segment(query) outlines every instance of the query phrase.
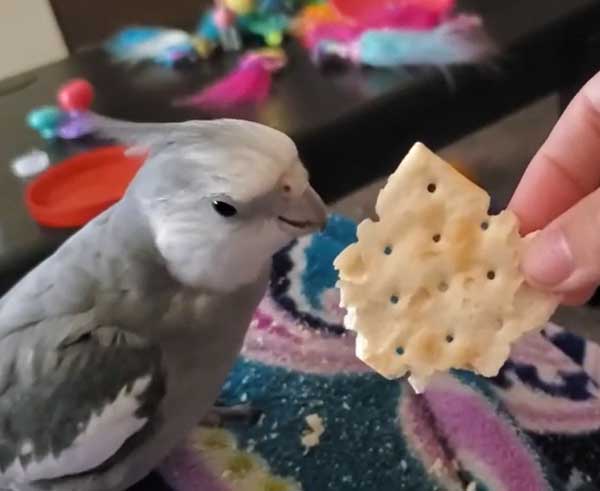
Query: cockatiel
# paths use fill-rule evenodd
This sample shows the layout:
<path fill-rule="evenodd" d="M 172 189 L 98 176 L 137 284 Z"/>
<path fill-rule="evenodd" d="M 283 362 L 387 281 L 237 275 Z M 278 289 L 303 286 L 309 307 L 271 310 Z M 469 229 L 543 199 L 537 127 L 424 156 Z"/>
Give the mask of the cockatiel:
<path fill-rule="evenodd" d="M 0 300 L 0 489 L 23 491 L 122 491 L 149 473 L 211 408 L 238 353 L 253 311 L 266 289 L 273 254 L 291 240 L 323 226 L 326 218 L 324 204 L 312 188 L 293 142 L 282 133 L 259 124 L 233 120 L 163 124 L 141 124 L 118 122 L 97 117 L 94 125 L 130 144 L 132 152 L 145 151 L 149 156 L 121 200 L 74 235 L 54 255 L 38 266 Z"/>

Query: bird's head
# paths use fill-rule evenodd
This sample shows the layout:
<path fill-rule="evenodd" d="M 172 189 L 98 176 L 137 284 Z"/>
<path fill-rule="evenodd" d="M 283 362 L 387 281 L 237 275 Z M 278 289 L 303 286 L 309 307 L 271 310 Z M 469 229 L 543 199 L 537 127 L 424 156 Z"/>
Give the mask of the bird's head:
<path fill-rule="evenodd" d="M 268 264 L 271 256 L 293 239 L 323 227 L 326 220 L 326 211 L 322 200 L 309 184 L 308 173 L 300 161 L 295 143 L 283 133 L 256 123 L 234 120 L 194 121 L 183 123 L 147 124 L 121 123 L 100 118 L 103 131 L 131 144 L 130 152 L 147 152 L 147 160 L 129 187 L 125 198 L 135 202 L 147 220 L 155 245 L 171 274 L 184 284 L 216 291 L 230 291 L 255 280 Z"/>

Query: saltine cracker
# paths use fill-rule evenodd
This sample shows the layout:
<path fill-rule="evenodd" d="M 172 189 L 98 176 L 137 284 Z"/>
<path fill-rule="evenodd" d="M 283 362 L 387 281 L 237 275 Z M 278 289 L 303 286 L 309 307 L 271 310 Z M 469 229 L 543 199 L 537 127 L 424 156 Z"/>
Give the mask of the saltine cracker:
<path fill-rule="evenodd" d="M 541 327 L 556 309 L 559 301 L 556 296 L 536 290 L 527 284 L 519 268 L 520 256 L 527 239 L 520 238 L 517 218 L 510 210 L 489 217 L 490 196 L 421 144 L 417 142 L 392 176 L 378 197 L 376 208 L 379 221 L 365 220 L 357 227 L 358 240 L 339 255 L 334 264 L 340 276 L 341 306 L 347 308 L 346 327 L 357 332 L 356 355 L 375 370 L 389 379 L 411 374 L 410 381 L 416 389 L 422 389 L 433 373 L 454 368 L 470 370 L 489 377 L 496 375 L 509 355 L 511 344 L 526 332 Z"/>

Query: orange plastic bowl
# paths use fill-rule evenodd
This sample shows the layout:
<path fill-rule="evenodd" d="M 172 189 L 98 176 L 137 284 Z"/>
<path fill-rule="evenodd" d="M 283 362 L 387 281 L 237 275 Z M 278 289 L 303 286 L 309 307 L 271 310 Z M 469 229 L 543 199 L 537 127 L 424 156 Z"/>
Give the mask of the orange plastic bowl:
<path fill-rule="evenodd" d="M 25 199 L 30 215 L 40 224 L 48 227 L 69 228 L 82 226 L 122 198 L 129 184 L 145 160 L 145 156 L 126 156 L 124 146 L 112 146 L 99 148 L 77 155 L 51 167 L 40 175 L 27 186 Z"/>

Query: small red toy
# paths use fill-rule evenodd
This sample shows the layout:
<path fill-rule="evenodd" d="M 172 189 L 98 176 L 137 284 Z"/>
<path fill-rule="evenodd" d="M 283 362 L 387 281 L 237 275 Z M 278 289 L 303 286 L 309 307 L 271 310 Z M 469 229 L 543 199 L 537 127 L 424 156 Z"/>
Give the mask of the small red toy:
<path fill-rule="evenodd" d="M 61 87 L 58 92 L 58 102 L 61 108 L 66 111 L 85 111 L 89 110 L 94 98 L 94 90 L 92 85 L 85 79 L 75 79 L 68 82 Z"/>

